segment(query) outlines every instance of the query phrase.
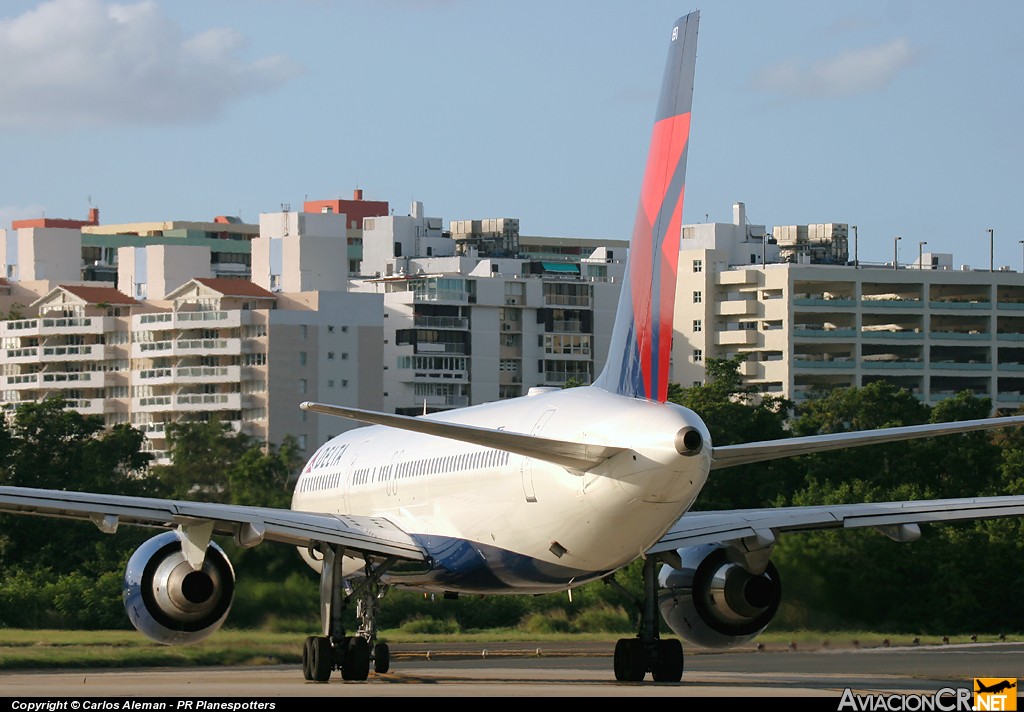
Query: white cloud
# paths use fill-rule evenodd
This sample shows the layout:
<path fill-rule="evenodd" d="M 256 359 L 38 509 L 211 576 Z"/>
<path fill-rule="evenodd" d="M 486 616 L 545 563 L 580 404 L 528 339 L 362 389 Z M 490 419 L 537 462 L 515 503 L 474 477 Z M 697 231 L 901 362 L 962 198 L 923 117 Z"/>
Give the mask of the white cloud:
<path fill-rule="evenodd" d="M 15 18 L 0 22 L 0 126 L 52 128 L 130 124 L 202 123 L 212 120 L 231 100 L 276 88 L 297 73 L 297 66 L 284 56 L 269 56 L 249 62 L 240 56 L 246 40 L 231 29 L 213 29 L 189 38 L 152 0 L 118 5 L 100 0 L 50 0 Z"/>
<path fill-rule="evenodd" d="M 882 45 L 844 52 L 838 56 L 825 59 L 803 66 L 792 60 L 786 61 L 764 69 L 755 76 L 753 83 L 755 87 L 763 91 L 799 97 L 847 97 L 871 92 L 887 86 L 898 73 L 911 64 L 916 55 L 906 38 L 899 38 Z"/>

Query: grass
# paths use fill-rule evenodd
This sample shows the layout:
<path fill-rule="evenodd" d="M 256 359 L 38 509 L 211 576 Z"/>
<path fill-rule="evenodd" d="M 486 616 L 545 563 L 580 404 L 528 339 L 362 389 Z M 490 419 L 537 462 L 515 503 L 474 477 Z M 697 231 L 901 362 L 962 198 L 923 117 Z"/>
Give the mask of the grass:
<path fill-rule="evenodd" d="M 302 633 L 249 630 L 222 630 L 199 644 L 186 646 L 167 646 L 158 644 L 133 631 L 75 631 L 0 629 L 0 670 L 75 668 L 125 668 L 289 664 L 300 664 Z M 886 639 L 893 647 L 913 645 L 915 636 L 903 634 L 886 635 L 875 632 L 843 631 L 767 632 L 753 642 L 738 648 L 752 650 L 759 643 L 769 650 L 795 647 L 800 650 L 848 647 L 884 647 Z M 501 630 L 451 635 L 412 635 L 394 631 L 383 631 L 380 637 L 393 645 L 424 643 L 547 643 L 553 645 L 567 640 L 587 642 L 608 642 L 609 656 L 617 634 L 541 635 L 512 630 Z M 999 641 L 999 635 L 979 636 L 973 642 L 970 635 L 959 635 L 944 641 L 942 636 L 919 636 L 919 645 L 934 645 Z M 1005 638 L 1012 641 L 1024 640 L 1020 634 Z"/>

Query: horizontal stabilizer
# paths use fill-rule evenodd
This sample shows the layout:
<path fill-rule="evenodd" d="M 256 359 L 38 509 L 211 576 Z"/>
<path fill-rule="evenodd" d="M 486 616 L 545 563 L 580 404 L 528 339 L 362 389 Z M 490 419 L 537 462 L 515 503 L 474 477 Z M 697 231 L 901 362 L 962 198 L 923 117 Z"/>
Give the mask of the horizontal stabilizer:
<path fill-rule="evenodd" d="M 304 410 L 435 436 L 502 450 L 554 463 L 572 469 L 586 471 L 614 456 L 628 450 L 626 448 L 558 440 L 458 423 L 438 420 L 427 417 L 413 417 L 311 402 L 304 402 L 299 406 Z"/>
<path fill-rule="evenodd" d="M 686 547 L 737 541 L 752 537 L 772 542 L 778 534 L 840 528 L 847 529 L 871 527 L 885 532 L 887 528 L 924 523 L 947 523 L 971 520 L 1024 516 L 1024 496 L 990 497 L 845 504 L 699 512 L 687 512 L 647 554 L 654 554 Z"/>
<path fill-rule="evenodd" d="M 887 428 L 865 431 L 835 433 L 715 447 L 713 451 L 711 470 L 757 462 L 852 447 L 982 430 L 1024 425 L 1024 416 L 1003 417 Z"/>

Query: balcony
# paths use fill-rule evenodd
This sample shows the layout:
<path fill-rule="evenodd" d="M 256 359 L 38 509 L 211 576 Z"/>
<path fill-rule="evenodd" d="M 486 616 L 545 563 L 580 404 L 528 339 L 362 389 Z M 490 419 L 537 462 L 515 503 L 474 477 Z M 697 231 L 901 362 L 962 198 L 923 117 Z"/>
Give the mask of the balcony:
<path fill-rule="evenodd" d="M 235 328 L 249 320 L 243 318 L 241 310 L 215 310 L 213 311 L 196 311 L 164 312 L 136 315 L 132 320 L 133 329 L 139 331 L 154 331 L 205 328 Z"/>
<path fill-rule="evenodd" d="M 934 310 L 936 309 L 947 310 L 990 310 L 993 303 L 985 301 L 937 301 L 933 300 L 929 302 L 929 307 Z"/>
<path fill-rule="evenodd" d="M 792 301 L 794 306 L 828 307 L 832 308 L 843 307 L 851 307 L 855 306 L 855 300 L 844 298 L 826 299 L 823 297 L 796 297 Z"/>
<path fill-rule="evenodd" d="M 591 308 L 591 299 L 589 295 L 574 295 L 552 294 L 544 294 L 544 306 L 566 306 L 582 308 Z"/>
<path fill-rule="evenodd" d="M 909 340 L 922 339 L 923 335 L 920 331 L 912 330 L 875 330 L 861 329 L 861 339 L 894 339 Z"/>
<path fill-rule="evenodd" d="M 162 412 L 170 410 L 172 405 L 172 396 L 168 395 L 158 395 L 131 399 L 131 407 L 133 412 Z"/>
<path fill-rule="evenodd" d="M 427 406 L 434 407 L 463 407 L 469 405 L 469 400 L 468 396 L 460 395 L 433 395 L 425 397 L 417 396 L 417 404 L 421 406 L 425 400 Z"/>
<path fill-rule="evenodd" d="M 179 383 L 202 383 L 239 382 L 241 378 L 241 366 L 205 366 L 179 367 L 174 370 L 174 380 Z"/>
<path fill-rule="evenodd" d="M 930 331 L 930 338 L 934 340 L 950 339 L 955 340 L 991 340 L 991 334 L 986 332 L 980 332 L 976 331 L 970 332 L 946 331 Z"/>
<path fill-rule="evenodd" d="M 23 347 L 25 348 L 5 349 L 6 358 L 9 363 L 25 363 L 36 362 L 38 359 L 39 347 Z"/>
<path fill-rule="evenodd" d="M 220 355 L 224 354 L 237 355 L 241 354 L 241 340 L 237 338 L 220 339 L 216 338 L 210 339 L 182 339 L 174 342 L 174 355 Z"/>
<path fill-rule="evenodd" d="M 818 369 L 851 369 L 856 366 L 856 362 L 849 358 L 828 360 L 811 360 L 795 358 L 793 363 L 795 368 Z"/>
<path fill-rule="evenodd" d="M 414 319 L 414 326 L 421 328 L 441 328 L 461 330 L 467 330 L 469 327 L 468 318 L 464 317 L 438 316 L 416 316 Z"/>
<path fill-rule="evenodd" d="M 868 310 L 879 308 L 887 309 L 891 308 L 904 309 L 902 308 L 918 309 L 922 308 L 922 303 L 920 300 L 902 299 L 861 299 L 861 305 L 863 309 Z"/>
<path fill-rule="evenodd" d="M 105 384 L 105 372 L 45 372 L 39 374 L 41 387 L 52 388 L 77 388 L 81 387 L 92 388 L 102 388 Z"/>
<path fill-rule="evenodd" d="M 237 310 L 228 311 L 218 310 L 215 311 L 174 312 L 174 325 L 179 328 L 196 328 L 200 326 L 206 327 L 231 328 L 239 326 L 241 322 L 241 312 Z"/>
<path fill-rule="evenodd" d="M 843 328 L 829 329 L 804 326 L 800 327 L 795 327 L 792 332 L 794 337 L 801 337 L 824 338 L 834 339 L 843 338 L 852 338 L 856 336 L 857 332 L 855 328 Z"/>
<path fill-rule="evenodd" d="M 758 333 L 756 329 L 738 329 L 736 330 L 720 331 L 715 334 L 715 341 L 716 345 L 724 346 L 729 345 L 751 345 L 757 343 Z"/>
<path fill-rule="evenodd" d="M 175 411 L 200 411 L 223 410 L 241 410 L 241 393 L 202 394 L 180 394 L 175 397 Z"/>
<path fill-rule="evenodd" d="M 42 347 L 40 360 L 45 362 L 66 361 L 72 361 L 85 359 L 90 360 L 99 360 L 104 358 L 104 347 L 101 345 L 70 345 L 68 346 L 46 346 Z"/>
<path fill-rule="evenodd" d="M 715 314 L 719 316 L 736 316 L 749 315 L 755 313 L 757 302 L 753 299 L 740 299 L 717 302 L 715 306 Z"/>
<path fill-rule="evenodd" d="M 466 354 L 466 345 L 461 343 L 418 342 L 414 348 L 414 353 L 419 354 L 433 354 L 437 353 L 456 354 Z"/>
<path fill-rule="evenodd" d="M 582 330 L 583 325 L 581 320 L 554 320 L 549 333 L 583 333 Z"/>
<path fill-rule="evenodd" d="M 39 336 L 69 334 L 103 334 L 106 329 L 106 317 L 47 317 L 45 318 L 16 320 L 4 322 L 0 335 L 7 336 Z"/>
<path fill-rule="evenodd" d="M 44 335 L 50 334 L 87 333 L 103 334 L 106 329 L 108 318 L 102 317 L 63 317 L 59 318 L 40 318 L 40 333 Z"/>
<path fill-rule="evenodd" d="M 104 412 L 105 399 L 101 398 L 94 398 L 92 399 L 72 399 L 66 401 L 67 407 L 85 415 L 102 415 Z"/>
<path fill-rule="evenodd" d="M 900 361 L 896 360 L 890 361 L 863 361 L 861 364 L 862 368 L 870 370 L 923 370 L 924 364 L 918 361 Z"/>
<path fill-rule="evenodd" d="M 216 338 L 188 339 L 153 341 L 132 343 L 131 358 L 149 358 L 171 356 L 200 356 L 241 355 L 241 339 L 237 338 L 220 339 Z"/>
<path fill-rule="evenodd" d="M 978 370 L 989 371 L 992 369 L 992 364 L 985 362 L 965 362 L 943 361 L 933 361 L 929 364 L 932 370 L 967 370 L 980 371 Z"/>

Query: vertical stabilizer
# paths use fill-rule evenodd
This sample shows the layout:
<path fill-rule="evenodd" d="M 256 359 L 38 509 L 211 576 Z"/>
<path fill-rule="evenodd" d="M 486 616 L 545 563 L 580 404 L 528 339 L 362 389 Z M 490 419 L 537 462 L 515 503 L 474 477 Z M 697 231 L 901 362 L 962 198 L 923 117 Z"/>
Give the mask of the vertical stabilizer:
<path fill-rule="evenodd" d="M 593 385 L 609 391 L 634 397 L 663 401 L 667 396 L 677 269 L 680 237 L 699 13 L 693 12 L 677 20 L 672 29 L 670 47 L 630 246 L 625 280 L 622 287 L 606 366 Z"/>

